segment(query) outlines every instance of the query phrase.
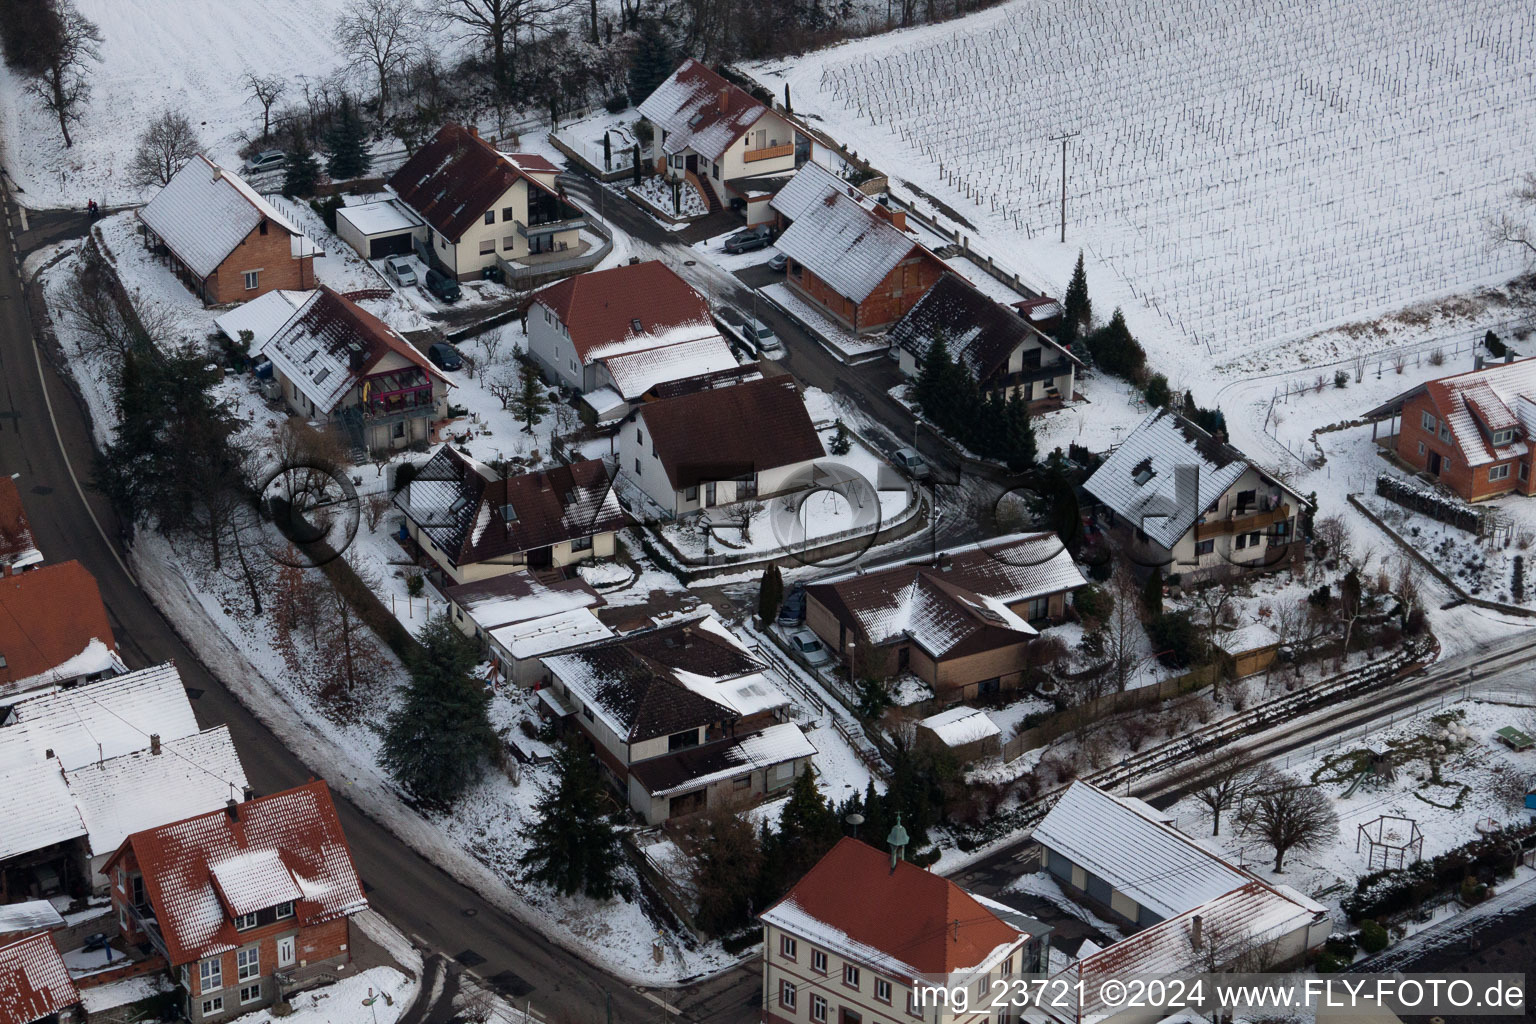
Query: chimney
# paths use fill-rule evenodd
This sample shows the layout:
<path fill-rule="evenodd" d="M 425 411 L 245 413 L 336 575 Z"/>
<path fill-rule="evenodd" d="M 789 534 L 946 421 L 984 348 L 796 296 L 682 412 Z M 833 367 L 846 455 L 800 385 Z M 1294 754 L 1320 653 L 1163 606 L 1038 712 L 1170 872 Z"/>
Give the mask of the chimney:
<path fill-rule="evenodd" d="M 1474 357 L 1474 372 L 1482 370 L 1484 367 L 1484 357 L 1480 354 L 1476 354 Z"/>
<path fill-rule="evenodd" d="M 891 872 L 894 873 L 898 862 L 904 859 L 904 853 L 910 838 L 901 823 L 901 815 L 898 811 L 896 823 L 888 834 L 887 842 L 891 852 Z"/>
<path fill-rule="evenodd" d="M 472 124 L 467 127 L 469 127 L 469 131 L 473 137 L 478 139 L 479 135 L 477 125 Z"/>
<path fill-rule="evenodd" d="M 1507 365 L 1513 362 L 1515 358 L 1514 352 L 1506 351 L 1504 358 L 1504 363 Z"/>
<path fill-rule="evenodd" d="M 239 822 L 239 805 L 232 796 L 226 803 L 226 812 L 231 821 Z"/>
<path fill-rule="evenodd" d="M 727 112 L 729 103 L 729 88 L 723 85 L 719 92 L 719 112 L 723 114 Z"/>
<path fill-rule="evenodd" d="M 255 793 L 252 787 L 246 785 L 243 789 L 243 800 L 248 802 L 255 798 Z"/>
<path fill-rule="evenodd" d="M 1203 922 L 1202 915 L 1196 914 L 1191 918 L 1191 942 L 1192 946 L 1195 951 L 1200 951 L 1202 947 L 1203 935 Z"/>
<path fill-rule="evenodd" d="M 161 752 L 161 743 L 160 734 L 150 734 L 150 753 L 153 755 L 159 755 Z"/>

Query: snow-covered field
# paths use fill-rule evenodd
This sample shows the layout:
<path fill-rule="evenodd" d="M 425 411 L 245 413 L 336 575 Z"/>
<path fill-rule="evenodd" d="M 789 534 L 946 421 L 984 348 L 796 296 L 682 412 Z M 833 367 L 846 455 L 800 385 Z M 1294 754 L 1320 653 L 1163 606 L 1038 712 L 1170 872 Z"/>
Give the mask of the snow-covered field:
<path fill-rule="evenodd" d="M 1522 0 L 1368 0 L 1346 5 L 1307 0 L 1279 7 L 1258 0 L 1183 0 L 1154 6 L 1117 0 L 1085 8 L 1068 0 L 1021 0 L 961 21 L 864 40 L 755 68 L 754 75 L 775 93 L 791 85 L 796 110 L 894 178 L 920 187 L 971 223 L 954 225 L 980 248 L 1046 291 L 1060 293 L 1079 245 L 1086 249 L 1096 310 L 1103 316 L 1120 303 L 1160 368 L 1226 358 L 1435 296 L 1510 277 L 1521 266 L 1519 253 L 1490 247 L 1483 225 L 1489 216 L 1512 209 L 1508 193 L 1528 162 L 1536 81 L 1524 71 L 1536 53 L 1536 8 Z M 1073 133 L 1068 156 L 1068 246 L 1058 243 L 1062 134 Z"/>

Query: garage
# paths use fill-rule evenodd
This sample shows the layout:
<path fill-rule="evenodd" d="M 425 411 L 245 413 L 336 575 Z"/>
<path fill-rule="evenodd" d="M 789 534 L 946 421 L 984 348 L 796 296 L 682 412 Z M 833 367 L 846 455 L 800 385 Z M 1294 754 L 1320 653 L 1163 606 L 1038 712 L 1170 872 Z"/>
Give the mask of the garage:
<path fill-rule="evenodd" d="M 388 256 L 409 254 L 412 250 L 414 236 L 422 227 L 420 220 L 397 200 L 390 199 L 343 208 L 337 212 L 337 235 L 362 256 L 367 259 L 380 259 Z"/>

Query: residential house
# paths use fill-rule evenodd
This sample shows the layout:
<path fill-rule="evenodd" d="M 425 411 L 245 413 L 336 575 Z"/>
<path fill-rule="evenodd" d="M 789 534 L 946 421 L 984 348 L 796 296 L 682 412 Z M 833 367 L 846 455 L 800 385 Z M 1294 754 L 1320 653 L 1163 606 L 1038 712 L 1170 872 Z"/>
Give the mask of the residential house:
<path fill-rule="evenodd" d="M 266 199 L 235 173 L 199 154 L 185 165 L 138 213 L 148 246 L 165 251 L 176 274 L 207 306 L 242 302 L 276 289 L 307 289 L 315 286 L 313 260 L 325 254 L 303 232 L 296 218 L 281 209 L 283 199 Z"/>
<path fill-rule="evenodd" d="M 184 1016 L 194 1023 L 236 1016 L 269 1005 L 318 980 L 343 974 L 351 961 L 350 916 L 368 907 L 329 790 L 322 780 L 247 802 L 229 800 L 225 808 L 129 835 L 107 863 L 113 905 L 126 942 L 147 942 L 162 956 L 185 994 Z"/>
<path fill-rule="evenodd" d="M 538 689 L 543 712 L 588 738 L 609 779 L 647 823 L 656 824 L 719 806 L 741 806 L 784 792 L 817 753 L 796 724 L 788 720 L 789 700 L 767 674 L 768 665 L 756 658 L 716 618 L 706 617 L 598 642 L 544 658 L 547 679 Z"/>
<path fill-rule="evenodd" d="M 1325 906 L 1287 886 L 1265 881 L 1246 869 L 1231 864 L 1174 828 L 1168 815 L 1134 798 L 1115 796 L 1079 780 L 1068 788 L 1032 833 L 1042 850 L 1042 866 L 1067 891 L 1110 919 L 1136 931 L 1126 939 L 1086 955 L 1061 976 L 1069 983 L 1082 978 L 1089 993 L 1098 990 L 1095 981 L 1110 977 L 1159 976 L 1232 970 L 1262 972 L 1297 962 L 1327 939 L 1332 926 Z M 1089 997 L 1077 1012 L 1056 1014 L 1059 1020 L 1104 1019 L 1132 1021 L 1144 1018 L 1120 1015 Z"/>
<path fill-rule="evenodd" d="M 1515 360 L 1512 355 L 1503 363 L 1478 367 L 1471 371 L 1428 381 L 1406 391 L 1365 414 L 1371 420 L 1397 420 L 1397 430 L 1384 441 L 1403 463 L 1443 484 L 1465 501 L 1476 502 L 1510 493 L 1533 494 L 1533 439 L 1536 435 L 1536 359 Z"/>
<path fill-rule="evenodd" d="M 957 706 L 919 720 L 915 727 L 915 743 L 918 747 L 945 752 L 962 765 L 974 760 L 1001 754 L 1001 729 L 983 710 L 962 705 Z"/>
<path fill-rule="evenodd" d="M 71 1024 L 86 1019 L 82 1001 L 51 934 L 44 932 L 0 946 L 0 1024 Z"/>
<path fill-rule="evenodd" d="M 1055 533 L 1012 534 L 942 553 L 932 560 L 895 563 L 847 572 L 806 586 L 806 623 L 829 649 L 850 660 L 877 659 L 875 670 L 886 676 L 909 671 L 927 683 L 942 701 L 961 701 L 1017 689 L 1023 676 L 1028 648 L 1042 626 L 1065 615 L 1067 594 L 1086 583 Z M 871 672 L 869 665 L 854 665 L 856 672 Z"/>
<path fill-rule="evenodd" d="M 765 222 L 772 216 L 766 208 L 767 190 L 749 185 L 750 180 L 790 175 L 797 165 L 796 131 L 783 116 L 690 57 L 637 108 L 656 129 L 652 149 L 658 172 L 670 178 L 683 178 L 698 191 L 712 212 L 735 199 L 745 205 L 749 224 Z"/>
<path fill-rule="evenodd" d="M 69 686 L 125 671 L 95 578 L 79 563 L 73 560 L 45 566 L 36 566 L 18 574 L 0 575 L 0 703 L 29 690 L 52 686 Z"/>
<path fill-rule="evenodd" d="M 189 700 L 174 666 L 169 663 L 123 675 L 24 697 L 0 712 L 0 820 L 7 824 L 0 832 L 0 902 L 65 893 L 83 897 L 92 883 L 90 829 L 69 783 L 70 774 L 150 747 L 163 739 L 168 742 L 199 733 Z M 139 793 L 134 799 L 155 804 Z M 148 807 L 131 813 L 149 813 Z"/>
<path fill-rule="evenodd" d="M 999 1017 L 991 1003 L 1001 991 L 1042 976 L 1049 964 L 1049 927 L 1006 905 L 967 891 L 943 876 L 915 866 L 903 858 L 908 836 L 898 823 L 889 836 L 890 855 L 852 838 L 842 838 L 782 899 L 760 915 L 763 931 L 762 1021 L 766 1024 L 859 1024 L 865 1022 L 920 1020 L 937 1024 L 982 1024 L 996 1020 L 1017 1020 L 1010 1005 Z M 930 998 L 934 985 L 964 990 L 966 1008 Z"/>
<path fill-rule="evenodd" d="M 450 382 L 408 340 L 353 300 L 323 285 L 308 297 L 258 351 L 271 362 L 286 405 L 293 414 L 316 422 L 335 424 L 355 450 L 370 452 L 385 452 L 430 442 L 432 421 L 439 416 Z"/>
<path fill-rule="evenodd" d="M 90 853 L 90 884 L 93 891 L 104 894 L 109 886 L 104 866 L 128 835 L 173 821 L 222 808 L 232 793 L 249 795 L 248 781 L 226 725 L 166 741 L 151 733 L 147 748 L 86 764 L 64 773 L 65 781 L 87 829 L 86 844 Z"/>
<path fill-rule="evenodd" d="M 613 557 L 616 533 L 630 522 L 618 504 L 607 467 L 599 460 L 589 460 L 508 477 L 444 444 L 395 496 L 395 504 L 404 514 L 408 537 L 454 585 L 467 583 L 524 569 L 541 570 L 561 567 L 588 559 Z"/>
<path fill-rule="evenodd" d="M 904 211 L 893 209 L 885 200 L 872 198 L 819 164 L 807 164 L 771 199 L 771 206 L 788 224 L 774 246 L 787 257 L 786 280 L 789 288 L 844 327 L 860 334 L 877 332 L 900 320 L 950 269 L 907 230 Z"/>
<path fill-rule="evenodd" d="M 636 408 L 619 428 L 620 470 L 670 515 L 681 515 L 707 508 L 811 487 L 814 461 L 825 456 L 825 450 L 793 381 L 786 376 L 753 380 L 646 403 Z"/>
<path fill-rule="evenodd" d="M 0 577 L 10 576 L 27 570 L 41 563 L 44 559 L 37 547 L 19 490 L 13 477 L 5 475 L 0 477 Z"/>
<path fill-rule="evenodd" d="M 652 260 L 573 276 L 535 292 L 524 321 L 528 353 L 552 381 L 587 395 L 610 390 L 626 403 L 633 403 L 658 384 L 737 367 L 736 357 L 714 324 L 708 301 L 662 262 Z"/>
<path fill-rule="evenodd" d="M 480 279 L 487 271 L 514 279 L 537 267 L 583 254 L 594 244 L 582 236 L 587 214 L 564 197 L 554 181 L 559 170 L 539 156 L 500 152 L 471 127 L 447 123 L 388 179 L 386 185 L 417 223 L 403 224 L 380 231 L 367 221 L 371 207 L 344 209 L 354 246 L 366 236 L 368 253 L 399 247 L 387 239 L 409 234 L 417 255 L 459 280 Z"/>
<path fill-rule="evenodd" d="M 1305 498 L 1252 463 L 1239 451 L 1171 410 L 1161 409 L 1149 413 L 1084 483 L 1085 490 L 1108 510 L 1109 530 L 1135 564 L 1196 580 L 1273 568 L 1303 557 L 1304 547 L 1296 526 L 1308 503 Z"/>
<path fill-rule="evenodd" d="M 610 637 L 614 634 L 597 616 L 594 609 L 606 603 L 601 595 L 579 578 L 547 580 L 525 569 L 470 583 L 445 587 L 442 592 L 457 626 L 485 646 L 491 656 L 491 682 L 509 681 L 523 688 L 531 688 L 544 676 L 541 657 L 593 641 Z"/>
<path fill-rule="evenodd" d="M 916 378 L 935 339 L 942 337 L 951 358 L 968 370 L 984 393 L 995 393 L 1006 399 L 1017 393 L 1035 412 L 1046 411 L 1072 399 L 1075 374 L 1081 362 L 1020 314 L 993 299 L 954 273 L 945 273 L 888 333 L 903 373 Z"/>

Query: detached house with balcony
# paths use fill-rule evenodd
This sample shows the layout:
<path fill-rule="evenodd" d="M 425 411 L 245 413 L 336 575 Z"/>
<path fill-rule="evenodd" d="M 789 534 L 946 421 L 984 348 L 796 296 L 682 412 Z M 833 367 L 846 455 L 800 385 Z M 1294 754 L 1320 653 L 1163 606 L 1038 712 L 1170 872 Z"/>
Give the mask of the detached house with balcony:
<path fill-rule="evenodd" d="M 412 247 L 423 259 L 460 280 L 479 279 L 488 269 L 509 280 L 540 276 L 543 268 L 586 253 L 595 243 L 596 236 L 583 237 L 587 214 L 562 196 L 556 185 L 557 168 L 537 155 L 500 152 L 473 128 L 447 123 L 388 179 L 386 184 L 398 200 L 345 209 L 338 214 L 338 231 L 345 230 L 356 248 L 386 254 L 402 245 L 398 240 L 409 234 Z"/>
<path fill-rule="evenodd" d="M 784 792 L 806 768 L 817 751 L 788 716 L 789 700 L 767 674 L 768 668 L 716 619 L 706 617 L 599 642 L 544 658 L 545 677 L 538 690 L 542 713 L 587 738 L 609 779 L 649 825 L 717 807 L 742 807 Z"/>
<path fill-rule="evenodd" d="M 905 212 L 891 208 L 886 200 L 872 198 L 819 164 L 806 164 L 771 200 L 772 209 L 788 224 L 774 246 L 787 257 L 786 282 L 790 289 L 854 333 L 875 333 L 901 320 L 949 268 L 906 230 Z"/>
<path fill-rule="evenodd" d="M 917 1020 L 930 1024 L 975 1024 L 1020 1019 L 1012 1006 L 1001 1015 L 989 1004 L 1003 986 L 1012 995 L 1016 984 L 1042 978 L 1049 965 L 1050 927 L 1004 904 L 970 892 L 941 875 L 920 868 L 904 860 L 908 835 L 899 823 L 888 836 L 889 854 L 852 838 L 843 838 L 778 902 L 760 915 L 763 931 L 761 1020 L 766 1024 L 872 1024 Z M 933 998 L 934 985 L 965 991 L 966 1011 Z"/>
<path fill-rule="evenodd" d="M 245 301 L 276 289 L 305 289 L 315 287 L 313 259 L 324 254 L 303 232 L 294 218 L 280 208 L 282 200 L 265 198 L 235 173 L 199 154 L 187 163 L 137 214 L 149 248 L 165 253 L 175 274 L 208 306 Z"/>
<path fill-rule="evenodd" d="M 805 489 L 812 485 L 814 461 L 825 456 L 825 449 L 793 380 L 784 375 L 705 389 L 640 405 L 619 428 L 620 470 L 670 515 L 678 516 L 708 508 Z"/>
<path fill-rule="evenodd" d="M 231 799 L 223 809 L 129 835 L 106 865 L 113 905 L 126 941 L 149 943 L 165 960 L 185 999 L 184 1016 L 194 1023 L 233 1017 L 279 1001 L 295 990 L 347 973 L 351 959 L 350 917 L 368 906 L 328 788 L 321 780 L 297 788 L 241 803 Z"/>
<path fill-rule="evenodd" d="M 1511 357 L 1507 362 L 1425 382 L 1365 414 L 1377 422 L 1397 420 L 1397 430 L 1384 441 L 1406 465 L 1437 480 L 1466 501 L 1475 502 L 1511 493 L 1530 495 L 1536 487 L 1533 477 L 1532 439 L 1536 437 L 1536 358 L 1516 361 Z"/>
<path fill-rule="evenodd" d="M 1082 362 L 1033 325 L 1026 315 L 995 301 L 956 274 L 947 272 L 889 332 L 903 374 L 916 378 L 935 339 L 942 337 L 952 359 L 967 368 L 985 393 L 996 393 L 1006 400 L 1016 393 L 1037 413 L 1073 400 L 1075 373 Z"/>
<path fill-rule="evenodd" d="M 395 496 L 395 505 L 404 513 L 407 535 L 452 584 L 464 584 L 522 570 L 552 570 L 588 559 L 613 557 L 616 533 L 630 524 L 615 495 L 607 466 L 598 459 L 507 477 L 445 443 Z"/>
<path fill-rule="evenodd" d="M 293 414 L 322 424 L 335 423 L 354 449 L 372 453 L 426 444 L 450 383 L 408 340 L 349 298 L 324 286 L 309 294 L 258 351 L 271 362 L 285 403 Z"/>
<path fill-rule="evenodd" d="M 783 116 L 690 57 L 637 108 L 655 128 L 652 152 L 659 172 L 669 178 L 683 178 L 698 191 L 712 212 L 735 199 L 744 205 L 749 225 L 771 220 L 768 204 L 772 179 L 788 178 L 797 165 L 796 131 Z"/>
<path fill-rule="evenodd" d="M 1055 533 L 1011 535 L 941 553 L 933 560 L 872 566 L 806 585 L 806 624 L 830 650 L 847 659 L 878 658 L 884 675 L 910 672 L 927 682 L 939 699 L 952 702 L 1016 690 L 1023 675 L 1029 645 L 1043 628 L 1065 616 L 1068 594 L 1086 583 Z M 854 665 L 856 672 L 870 673 L 872 665 Z"/>
<path fill-rule="evenodd" d="M 1149 413 L 1084 483 L 1085 490 L 1102 504 L 1108 516 L 1108 530 L 1135 564 L 1196 581 L 1276 568 L 1303 557 L 1305 547 L 1297 532 L 1298 518 L 1307 506 L 1305 498 L 1252 463 L 1238 450 L 1173 411 L 1162 409 Z"/>

